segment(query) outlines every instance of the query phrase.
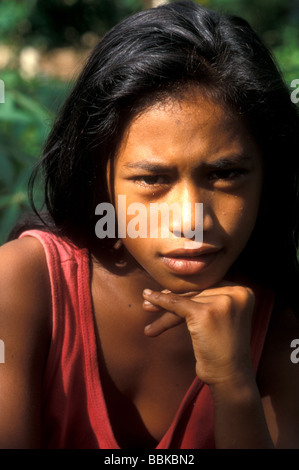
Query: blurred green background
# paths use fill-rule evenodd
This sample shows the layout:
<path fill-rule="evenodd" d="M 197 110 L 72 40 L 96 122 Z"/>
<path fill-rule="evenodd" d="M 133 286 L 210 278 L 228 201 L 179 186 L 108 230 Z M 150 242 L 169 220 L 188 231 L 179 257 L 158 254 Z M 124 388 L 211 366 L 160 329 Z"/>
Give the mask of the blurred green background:
<path fill-rule="evenodd" d="M 4 242 L 9 232 L 20 216 L 30 208 L 27 199 L 27 188 L 28 180 L 34 165 L 38 158 L 54 117 L 90 50 L 107 30 L 123 18 L 137 11 L 166 2 L 153 0 L 0 0 L 0 244 Z M 248 20 L 272 50 L 284 74 L 288 87 L 292 81 L 299 78 L 299 0 L 202 0 L 197 2 L 208 7 L 239 15 Z"/>

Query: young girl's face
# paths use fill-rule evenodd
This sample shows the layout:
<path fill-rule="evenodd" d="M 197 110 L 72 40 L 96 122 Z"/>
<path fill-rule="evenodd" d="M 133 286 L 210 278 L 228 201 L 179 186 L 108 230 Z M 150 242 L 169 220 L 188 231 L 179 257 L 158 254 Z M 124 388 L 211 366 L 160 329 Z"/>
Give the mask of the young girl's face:
<path fill-rule="evenodd" d="M 244 248 L 254 227 L 258 211 L 262 184 L 262 158 L 258 147 L 243 120 L 223 106 L 201 96 L 195 91 L 178 100 L 173 98 L 148 108 L 133 120 L 126 131 L 114 163 L 114 194 L 118 217 L 126 215 L 127 223 L 138 214 L 123 214 L 125 200 L 127 212 L 132 203 L 138 203 L 139 216 L 147 217 L 147 236 L 134 238 L 128 234 L 123 240 L 125 247 L 147 273 L 164 288 L 178 293 L 204 289 L 220 282 Z M 150 235 L 150 208 L 153 203 L 166 203 L 169 209 L 174 202 L 181 208 L 180 221 L 170 215 L 167 238 Z M 196 203 L 203 203 L 203 244 L 184 238 L 183 226 L 188 227 L 196 233 Z M 122 207 L 117 207 L 118 196 L 122 196 Z M 186 203 L 190 203 L 191 211 L 186 210 Z"/>

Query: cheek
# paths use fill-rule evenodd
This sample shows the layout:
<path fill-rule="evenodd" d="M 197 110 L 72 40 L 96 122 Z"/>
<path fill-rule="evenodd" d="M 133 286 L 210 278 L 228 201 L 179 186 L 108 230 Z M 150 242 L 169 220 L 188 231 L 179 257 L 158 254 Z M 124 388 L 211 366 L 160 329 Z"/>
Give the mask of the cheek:
<path fill-rule="evenodd" d="M 132 239 L 128 237 L 122 240 L 122 243 L 127 251 L 143 269 L 149 273 L 154 275 L 155 270 L 156 272 L 157 265 L 155 245 L 151 239 L 145 238 L 140 238 Z"/>
<path fill-rule="evenodd" d="M 245 240 L 248 239 L 255 225 L 259 207 L 259 197 L 254 194 L 254 197 L 240 198 L 236 197 L 230 201 L 230 204 L 224 205 L 219 217 L 219 222 L 226 234 L 232 237 L 236 237 L 236 241 L 241 243 Z"/>

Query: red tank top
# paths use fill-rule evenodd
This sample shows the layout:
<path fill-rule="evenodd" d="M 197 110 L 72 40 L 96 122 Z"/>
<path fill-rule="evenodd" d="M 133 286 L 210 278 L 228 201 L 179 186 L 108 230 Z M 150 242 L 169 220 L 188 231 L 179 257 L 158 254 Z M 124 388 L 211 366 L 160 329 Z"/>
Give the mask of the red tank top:
<path fill-rule="evenodd" d="M 43 389 L 42 434 L 43 447 L 53 449 L 120 449 L 114 436 L 101 384 L 101 372 L 98 366 L 98 355 L 91 296 L 90 263 L 88 251 L 77 247 L 47 232 L 33 230 L 22 233 L 21 237 L 32 236 L 38 239 L 44 247 L 50 276 L 52 300 L 52 337 L 45 371 Z M 214 449 L 213 420 L 213 403 L 208 386 L 195 378 L 184 398 L 168 430 L 159 443 L 156 449 Z M 255 287 L 256 303 L 253 317 L 251 350 L 254 369 L 257 370 L 273 306 L 274 298 L 272 293 Z"/>

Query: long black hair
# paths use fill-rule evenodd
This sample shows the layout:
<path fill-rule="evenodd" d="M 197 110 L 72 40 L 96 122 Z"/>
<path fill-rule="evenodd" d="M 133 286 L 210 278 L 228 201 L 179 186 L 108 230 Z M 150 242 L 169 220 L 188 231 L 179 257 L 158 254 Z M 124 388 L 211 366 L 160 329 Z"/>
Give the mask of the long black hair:
<path fill-rule="evenodd" d="M 94 242 L 96 221 L 95 208 L 98 203 L 109 200 L 106 177 L 107 162 L 114 157 L 126 126 L 137 113 L 156 100 L 182 92 L 188 84 L 196 85 L 219 103 L 230 107 L 246 119 L 263 153 L 265 176 L 261 207 L 257 223 L 249 243 L 237 263 L 239 268 L 275 289 L 280 288 L 291 302 L 297 305 L 297 280 L 296 257 L 298 230 L 297 187 L 299 122 L 297 110 L 290 100 L 290 93 L 271 54 L 246 21 L 237 17 L 221 15 L 189 1 L 183 1 L 140 12 L 126 19 L 109 31 L 95 48 L 56 120 L 45 146 L 43 155 L 31 181 L 31 190 L 40 169 L 45 181 L 45 204 L 58 232 L 88 246 Z M 97 240 L 105 247 L 110 246 L 115 240 Z"/>

